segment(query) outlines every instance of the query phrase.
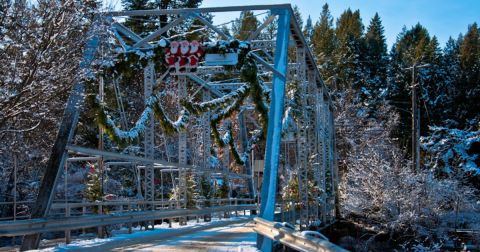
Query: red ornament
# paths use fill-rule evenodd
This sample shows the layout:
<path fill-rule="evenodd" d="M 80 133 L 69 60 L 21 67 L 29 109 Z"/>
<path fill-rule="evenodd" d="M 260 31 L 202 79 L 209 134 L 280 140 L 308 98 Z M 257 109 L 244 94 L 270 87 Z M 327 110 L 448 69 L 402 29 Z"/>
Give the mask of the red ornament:
<path fill-rule="evenodd" d="M 188 61 L 188 56 L 190 49 L 190 44 L 189 42 L 185 40 L 180 42 L 180 53 L 177 57 L 177 66 L 176 64 L 177 69 L 183 68 L 187 65 Z"/>
<path fill-rule="evenodd" d="M 175 66 L 177 56 L 179 53 L 179 43 L 174 41 L 170 44 L 170 48 L 167 48 L 166 51 L 165 57 L 166 63 L 170 66 Z"/>
<path fill-rule="evenodd" d="M 94 172 L 95 174 L 95 166 L 94 165 L 90 165 L 89 169 L 89 173 L 93 174 Z"/>
<path fill-rule="evenodd" d="M 199 61 L 203 54 L 203 50 L 200 46 L 200 43 L 197 41 L 195 40 L 190 43 L 190 52 L 188 58 L 189 65 L 193 67 L 197 66 Z"/>

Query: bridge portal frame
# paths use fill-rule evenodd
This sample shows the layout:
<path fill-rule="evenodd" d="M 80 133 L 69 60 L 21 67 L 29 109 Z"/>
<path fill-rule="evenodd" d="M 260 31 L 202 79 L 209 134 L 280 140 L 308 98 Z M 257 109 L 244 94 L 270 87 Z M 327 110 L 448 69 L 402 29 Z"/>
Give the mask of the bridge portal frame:
<path fill-rule="evenodd" d="M 267 220 L 273 221 L 276 206 L 277 176 L 280 153 L 279 149 L 282 141 L 282 121 L 284 113 L 284 103 L 286 82 L 289 76 L 288 65 L 288 49 L 293 46 L 299 50 L 300 54 L 297 58 L 298 70 L 303 74 L 295 74 L 301 78 L 300 82 L 309 86 L 303 88 L 307 93 L 303 103 L 308 106 L 314 106 L 317 117 L 323 114 L 323 118 L 319 120 L 304 120 L 303 130 L 308 130 L 304 137 L 316 135 L 318 140 L 324 135 L 324 140 L 314 148 L 319 153 L 312 153 L 306 140 L 304 146 L 299 146 L 308 159 L 312 155 L 318 154 L 310 166 L 305 159 L 302 164 L 297 164 L 302 180 L 298 183 L 305 183 L 303 178 L 313 166 L 315 170 L 321 165 L 323 170 L 329 169 L 331 180 L 330 184 L 332 192 L 336 190 L 338 182 L 335 157 L 333 118 L 333 106 L 327 89 L 316 66 L 315 60 L 309 47 L 297 22 L 291 4 L 273 5 L 235 6 L 188 9 L 166 9 L 102 12 L 102 16 L 109 18 L 118 17 L 141 16 L 179 15 L 179 17 L 165 26 L 144 37 L 140 36 L 119 23 L 114 23 L 115 32 L 120 43 L 125 48 L 129 47 L 118 33 L 120 33 L 134 41 L 133 48 L 140 48 L 151 47 L 149 43 L 159 37 L 170 29 L 189 18 L 197 19 L 225 39 L 231 38 L 215 26 L 199 15 L 205 13 L 266 10 L 271 12 L 271 16 L 254 32 L 249 36 L 248 41 L 263 47 L 275 44 L 275 54 L 273 58 L 273 66 L 259 56 L 253 53 L 259 64 L 273 75 L 272 92 L 269 113 L 269 122 L 267 134 L 263 183 L 261 194 L 260 216 Z M 43 179 L 38 197 L 32 213 L 32 218 L 45 218 L 50 208 L 55 185 L 67 156 L 67 145 L 71 144 L 73 134 L 84 99 L 85 84 L 80 80 L 75 85 L 67 103 L 64 116 L 47 167 L 46 176 L 51 176 Z M 313 216 L 318 216 L 318 205 L 326 206 L 331 200 L 325 197 L 325 172 L 314 172 L 316 179 L 324 191 L 315 193 L 314 211 Z M 278 29 L 276 41 L 263 43 L 254 40 L 266 26 L 272 22 L 278 16 Z M 80 67 L 88 69 L 95 53 L 99 38 L 94 36 L 87 45 L 84 60 Z M 153 153 L 146 149 L 153 148 L 153 122 L 151 122 L 151 132 L 147 132 L 148 139 L 145 143 L 146 159 L 153 160 Z M 29 249 L 38 247 L 39 235 L 32 235 L 25 238 L 22 249 Z M 302 225 L 308 225 L 312 215 L 308 210 L 309 202 L 303 202 L 306 206 L 301 209 Z M 153 187 L 153 163 L 147 163 L 149 180 L 145 182 L 148 188 Z M 259 247 L 266 251 L 270 250 L 272 241 L 259 237 Z M 155 74 L 150 74 L 146 82 L 146 96 L 154 82 L 149 78 Z M 320 209 L 322 221 L 328 221 L 325 216 L 332 216 L 332 212 L 326 213 Z M 308 191 L 302 190 L 300 198 L 308 199 Z M 219 90 L 206 86 L 209 92 L 213 94 Z M 320 105 L 314 104 L 310 101 L 324 102 Z M 298 187 L 306 189 L 307 185 L 302 184 Z M 147 190 L 147 195 L 152 195 L 151 191 Z"/>

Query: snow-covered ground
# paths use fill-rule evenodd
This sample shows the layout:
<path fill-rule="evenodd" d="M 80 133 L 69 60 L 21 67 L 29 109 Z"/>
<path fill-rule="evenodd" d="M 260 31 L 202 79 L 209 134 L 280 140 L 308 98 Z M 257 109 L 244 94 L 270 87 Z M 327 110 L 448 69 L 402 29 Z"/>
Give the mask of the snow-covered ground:
<path fill-rule="evenodd" d="M 244 216 L 220 220 L 213 217 L 211 222 L 202 222 L 198 223 L 194 220 L 190 220 L 186 226 L 181 226 L 177 223 L 173 223 L 172 228 L 169 228 L 167 223 L 160 225 L 156 225 L 154 230 L 144 231 L 140 231 L 137 227 L 132 234 L 126 233 L 126 229 L 114 231 L 112 237 L 102 239 L 98 238 L 88 239 L 78 239 L 69 244 L 61 243 L 54 247 L 38 250 L 39 251 L 128 251 L 243 251 L 241 252 L 257 251 L 255 246 L 256 240 L 256 235 L 252 228 L 251 218 Z"/>

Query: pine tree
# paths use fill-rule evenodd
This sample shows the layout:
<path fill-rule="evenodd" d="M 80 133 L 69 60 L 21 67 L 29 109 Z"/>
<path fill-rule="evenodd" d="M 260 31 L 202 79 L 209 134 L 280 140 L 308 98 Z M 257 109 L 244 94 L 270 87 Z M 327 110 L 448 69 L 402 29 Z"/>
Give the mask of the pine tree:
<path fill-rule="evenodd" d="M 478 127 L 478 123 L 480 122 L 480 117 L 477 112 L 480 111 L 479 98 L 480 100 L 480 32 L 476 22 L 468 27 L 468 30 L 464 37 L 459 49 L 459 55 L 461 75 L 459 88 L 461 100 L 458 100 L 459 111 L 458 116 L 462 121 L 462 126 L 467 127 Z"/>
<path fill-rule="evenodd" d="M 150 9 L 151 7 L 149 4 L 149 0 L 122 0 L 122 4 L 124 9 L 127 10 L 139 10 Z M 144 21 L 140 20 L 135 17 L 128 17 L 125 22 L 125 25 L 131 29 L 134 32 L 138 34 L 142 34 L 147 31 L 147 27 Z"/>
<path fill-rule="evenodd" d="M 213 193 L 212 186 L 208 178 L 204 175 L 202 175 L 200 179 L 200 186 L 201 196 L 203 196 L 206 201 L 205 205 L 206 207 L 210 207 L 211 206 L 210 201 L 212 199 Z"/>
<path fill-rule="evenodd" d="M 101 179 L 101 173 L 99 169 L 94 165 L 90 163 L 89 168 L 88 179 L 86 187 L 85 196 L 86 199 L 91 202 L 102 200 L 103 196 L 102 190 Z"/>
<path fill-rule="evenodd" d="M 435 106 L 438 111 L 436 114 L 439 118 L 440 123 L 435 124 L 450 127 L 458 127 L 457 111 L 456 104 L 464 99 L 460 97 L 460 82 L 459 82 L 461 74 L 460 73 L 459 48 L 458 41 L 450 37 L 443 50 L 443 54 L 442 61 L 440 65 L 441 71 L 444 71 L 444 82 L 438 88 L 438 95 L 436 101 Z"/>
<path fill-rule="evenodd" d="M 342 13 L 340 17 L 337 21 L 335 32 L 338 44 L 334 57 L 337 69 L 337 73 L 338 77 L 336 81 L 336 89 L 342 89 L 353 87 L 359 89 L 364 79 L 363 70 L 363 62 L 362 58 L 364 47 L 363 31 L 364 27 L 361 19 L 359 10 L 352 12 L 349 8 L 346 11 Z"/>
<path fill-rule="evenodd" d="M 407 30 L 404 26 L 404 30 L 400 33 L 394 46 L 397 53 L 402 62 L 407 66 L 411 66 L 415 63 L 419 64 L 424 63 L 426 58 L 425 56 L 426 48 L 430 42 L 430 37 L 428 32 L 426 28 L 418 23 L 409 30 Z"/>
<path fill-rule="evenodd" d="M 467 32 L 464 37 L 460 47 L 460 61 L 463 72 L 464 71 L 471 71 L 473 72 L 478 71 L 478 66 L 479 62 L 478 61 L 480 57 L 480 33 L 478 27 L 476 23 L 470 25 Z M 474 75 L 470 77 L 475 77 Z"/>
<path fill-rule="evenodd" d="M 365 86 L 368 93 L 368 103 L 374 106 L 378 103 L 376 101 L 382 98 L 382 92 L 386 89 L 387 69 L 387 65 L 388 61 L 387 56 L 387 48 L 384 33 L 384 29 L 379 16 L 377 12 L 369 24 L 365 37 L 365 65 L 367 77 Z"/>
<path fill-rule="evenodd" d="M 334 31 L 333 26 L 333 18 L 330 13 L 329 9 L 328 4 L 325 4 L 320 15 L 320 19 L 316 23 L 313 29 L 313 33 L 312 35 L 311 42 L 313 46 L 314 55 L 316 56 L 318 66 L 323 77 L 327 84 L 331 84 L 333 78 L 335 74 L 334 67 L 333 56 L 336 45 L 336 40 Z"/>
<path fill-rule="evenodd" d="M 390 56 L 391 61 L 389 69 L 389 90 L 388 97 L 398 110 L 401 118 L 398 130 L 396 135 L 400 140 L 402 146 L 406 147 L 408 152 L 411 153 L 410 149 L 411 145 L 411 115 L 409 111 L 411 111 L 411 72 L 404 69 L 410 67 L 414 64 L 419 64 L 430 63 L 431 57 L 428 56 L 427 49 L 432 47 L 428 30 L 418 23 L 410 29 L 403 28 L 402 32 L 398 35 L 396 43 L 393 46 Z M 420 82 L 420 87 L 425 87 L 428 80 L 428 74 L 432 69 L 423 68 L 417 71 L 416 76 L 416 80 Z M 420 132 L 424 133 L 428 121 L 420 120 L 423 130 Z M 421 113 L 426 113 L 423 106 L 418 106 L 422 109 Z M 424 100 L 420 100 L 420 105 L 423 105 Z M 421 117 L 425 119 L 426 117 Z"/>
<path fill-rule="evenodd" d="M 200 189 L 199 186 L 193 174 L 188 174 L 186 180 L 186 189 L 187 205 L 187 209 L 191 209 L 196 207 L 196 202 L 201 194 L 199 193 Z"/>
<path fill-rule="evenodd" d="M 306 40 L 309 45 L 311 44 L 313 33 L 313 27 L 312 20 L 310 16 L 311 15 L 309 15 L 306 22 L 305 26 L 303 30 L 303 33 Z"/>
<path fill-rule="evenodd" d="M 441 123 L 440 119 L 445 115 L 441 109 L 442 105 L 439 98 L 443 95 L 443 90 L 442 86 L 448 85 L 446 78 L 447 78 L 441 66 L 443 57 L 437 38 L 433 36 L 425 49 L 425 57 L 424 61 L 430 64 L 428 68 L 419 69 L 419 76 L 418 81 L 421 83 L 420 88 L 420 97 L 419 99 L 421 111 L 421 131 L 425 135 L 428 131 L 428 125 L 435 124 Z"/>
<path fill-rule="evenodd" d="M 252 33 L 258 28 L 259 23 L 256 17 L 252 11 L 244 11 L 240 13 L 240 18 L 236 20 L 232 26 L 232 30 L 235 38 L 236 38 L 240 40 L 246 40 L 250 35 Z"/>
<path fill-rule="evenodd" d="M 276 17 L 273 21 L 262 30 L 258 38 L 258 39 L 263 40 L 275 40 L 278 28 L 278 21 Z M 270 15 L 265 16 L 261 23 L 264 23 L 269 17 L 272 13 L 268 14 Z"/>
<path fill-rule="evenodd" d="M 198 8 L 203 0 L 160 0 L 156 1 L 148 0 L 122 0 L 122 4 L 125 10 L 134 10 L 157 9 L 165 9 L 188 8 Z M 128 17 L 125 22 L 126 26 L 131 28 L 135 32 L 138 34 L 144 34 L 155 30 L 161 27 L 165 27 L 169 22 L 178 17 L 174 16 L 161 15 L 158 17 L 144 17 L 140 18 L 136 17 Z M 169 32 L 171 36 L 172 35 L 180 32 L 184 32 L 188 30 L 191 26 L 192 22 L 183 22 L 183 24 L 178 25 L 178 27 Z M 208 17 L 204 15 L 201 16 Z"/>
<path fill-rule="evenodd" d="M 229 198 L 229 193 L 230 187 L 228 178 L 225 174 L 222 178 L 222 182 L 220 186 L 219 185 L 216 191 L 217 197 L 218 198 L 222 199 Z"/>

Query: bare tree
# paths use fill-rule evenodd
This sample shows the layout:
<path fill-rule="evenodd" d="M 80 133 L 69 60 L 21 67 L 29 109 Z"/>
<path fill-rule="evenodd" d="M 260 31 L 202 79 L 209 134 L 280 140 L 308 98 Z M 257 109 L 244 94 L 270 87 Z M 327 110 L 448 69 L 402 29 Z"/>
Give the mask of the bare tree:
<path fill-rule="evenodd" d="M 32 187 L 24 186 L 25 192 L 19 195 L 23 197 L 34 197 L 31 189 L 36 189 L 42 169 L 48 157 L 57 129 L 69 91 L 78 75 L 79 65 L 86 36 L 85 32 L 93 17 L 92 11 L 96 8 L 96 3 L 92 1 L 63 1 L 41 0 L 33 2 L 20 0 L 16 1 L 7 0 L 0 3 L 0 143 L 0 165 L 3 169 L 1 174 L 2 180 L 9 182 L 0 186 L 0 200 L 11 201 L 10 196 L 13 182 L 12 161 L 14 156 L 18 157 L 19 180 Z M 5 210 L 1 213 L 7 214 Z"/>

